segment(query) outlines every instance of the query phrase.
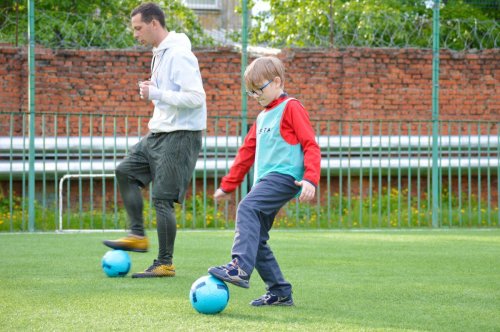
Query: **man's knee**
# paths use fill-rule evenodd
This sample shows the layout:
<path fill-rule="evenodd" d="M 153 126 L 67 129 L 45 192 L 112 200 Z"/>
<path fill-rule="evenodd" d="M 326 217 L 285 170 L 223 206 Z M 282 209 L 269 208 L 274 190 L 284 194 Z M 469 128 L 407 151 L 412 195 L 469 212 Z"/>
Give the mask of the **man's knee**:
<path fill-rule="evenodd" d="M 120 186 L 126 186 L 135 185 L 139 187 L 140 188 L 144 188 L 145 184 L 133 175 L 129 173 L 126 169 L 122 168 L 120 168 L 120 164 L 115 170 L 115 176 Z"/>
<path fill-rule="evenodd" d="M 170 199 L 163 199 L 153 198 L 153 203 L 156 208 L 168 209 L 170 210 L 174 209 L 174 201 Z"/>
<path fill-rule="evenodd" d="M 122 164 L 120 164 L 116 167 L 115 172 L 115 176 L 119 179 L 127 178 L 128 176 L 128 175 L 125 168 Z"/>

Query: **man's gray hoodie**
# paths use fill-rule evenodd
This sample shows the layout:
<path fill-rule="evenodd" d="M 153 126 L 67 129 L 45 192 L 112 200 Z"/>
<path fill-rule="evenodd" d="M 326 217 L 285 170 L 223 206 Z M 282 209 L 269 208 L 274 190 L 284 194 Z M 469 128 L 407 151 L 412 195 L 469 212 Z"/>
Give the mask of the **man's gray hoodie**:
<path fill-rule="evenodd" d="M 180 130 L 188 130 L 195 131 L 205 129 L 207 113 L 206 102 L 206 96 L 203 86 L 198 62 L 196 56 L 192 53 L 190 39 L 183 33 L 177 33 L 171 30 L 157 48 L 153 48 L 153 58 L 151 66 L 151 81 L 155 87 L 150 87 L 149 99 L 155 104 L 153 116 L 149 122 L 149 128 L 151 132 L 170 132 Z"/>

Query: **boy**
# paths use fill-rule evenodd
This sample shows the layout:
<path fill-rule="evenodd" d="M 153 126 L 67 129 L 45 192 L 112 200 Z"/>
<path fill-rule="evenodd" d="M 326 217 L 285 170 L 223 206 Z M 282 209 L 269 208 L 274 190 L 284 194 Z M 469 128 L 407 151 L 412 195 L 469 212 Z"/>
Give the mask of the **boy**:
<path fill-rule="evenodd" d="M 232 250 L 232 261 L 226 265 L 209 268 L 208 273 L 222 280 L 244 288 L 248 288 L 250 276 L 255 268 L 266 285 L 267 293 L 250 303 L 254 306 L 277 305 L 293 306 L 292 285 L 285 280 L 271 249 L 267 242 L 274 219 L 281 207 L 299 194 L 299 201 L 304 202 L 313 200 L 320 175 L 320 167 L 321 155 L 308 114 L 298 100 L 289 97 L 284 91 L 284 78 L 285 70 L 281 61 L 274 57 L 262 57 L 253 61 L 246 70 L 244 75 L 248 96 L 255 98 L 264 109 L 258 116 L 245 139 L 228 174 L 222 179 L 220 188 L 213 194 L 216 200 L 225 198 L 238 187 L 253 164 L 255 164 L 253 187 L 246 197 L 240 202 L 237 211 L 235 235 Z"/>

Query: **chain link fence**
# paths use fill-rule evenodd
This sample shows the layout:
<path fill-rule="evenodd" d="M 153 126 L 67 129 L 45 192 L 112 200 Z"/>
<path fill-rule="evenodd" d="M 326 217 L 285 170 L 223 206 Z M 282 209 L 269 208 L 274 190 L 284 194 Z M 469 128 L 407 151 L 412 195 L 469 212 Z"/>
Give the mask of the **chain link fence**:
<path fill-rule="evenodd" d="M 36 44 L 47 48 L 58 49 L 89 49 L 93 48 L 106 49 L 125 49 L 139 47 L 138 43 L 134 40 L 130 22 L 130 17 L 128 13 L 112 14 L 97 9 L 89 14 L 61 11 L 56 11 L 41 9 L 35 9 L 35 38 Z M 28 22 L 26 12 L 19 12 L 6 9 L 0 10 L 0 43 L 16 45 L 28 45 Z M 214 44 L 214 40 L 203 31 L 202 27 L 198 24 L 196 15 L 188 9 L 184 9 L 183 16 L 166 14 L 166 24 L 169 30 L 174 30 L 178 32 L 186 32 L 195 46 L 209 46 Z M 180 4 L 174 1 L 172 6 L 165 8 L 166 13 L 177 11 Z"/>
<path fill-rule="evenodd" d="M 279 48 L 284 46 L 289 47 L 363 47 L 396 48 L 432 48 L 432 17 L 416 15 L 395 16 L 388 13 L 373 13 L 362 17 L 350 16 L 348 15 L 331 21 L 327 16 L 311 18 L 307 31 L 299 30 L 273 38 L 269 35 L 267 46 Z M 441 48 L 456 50 L 482 49 L 500 48 L 500 24 L 496 21 L 478 21 L 474 19 L 454 19 L 441 22 L 440 41 Z M 293 21 L 300 20 L 299 14 L 288 18 Z"/>
<path fill-rule="evenodd" d="M 298 7 L 285 13 L 275 12 L 270 10 L 253 13 L 250 35 L 250 43 L 256 46 L 264 46 L 277 48 L 290 47 L 379 47 L 402 48 L 432 48 L 432 10 L 423 6 L 430 1 L 414 1 L 421 6 L 413 11 L 364 11 L 346 5 L 349 1 L 337 6 L 327 6 L 339 1 L 324 1 L 324 6 Z M 130 19 L 128 15 L 110 15 L 97 10 L 90 14 L 78 14 L 37 9 L 35 15 L 36 43 L 45 47 L 57 49 L 64 48 L 90 48 L 119 49 L 136 47 L 129 24 Z M 475 9 L 471 9 L 469 15 L 475 14 L 476 16 L 450 18 L 451 13 L 441 18 L 440 44 L 442 48 L 455 50 L 484 49 L 500 48 L 500 22 L 495 11 L 500 11 L 500 1 L 494 0 L 456 1 L 443 1 L 443 10 L 449 6 L 467 5 L 471 3 L 487 12 L 494 12 L 489 16 L 483 15 Z M 239 43 L 241 39 L 241 31 L 222 26 L 217 29 L 203 30 L 201 25 L 189 23 L 186 18 L 171 13 L 167 24 L 170 30 L 188 33 L 194 46 L 199 47 Z M 0 43 L 19 45 L 27 45 L 27 19 L 25 13 L 4 9 L 0 14 Z M 201 19 L 209 10 L 198 9 L 195 15 L 191 10 L 192 17 Z M 178 9 L 169 6 L 166 11 Z M 239 15 L 232 7 L 233 15 Z M 297 23 L 285 25 L 287 21 Z M 456 16 L 465 14 L 457 12 Z M 225 10 L 222 6 L 219 11 Z"/>

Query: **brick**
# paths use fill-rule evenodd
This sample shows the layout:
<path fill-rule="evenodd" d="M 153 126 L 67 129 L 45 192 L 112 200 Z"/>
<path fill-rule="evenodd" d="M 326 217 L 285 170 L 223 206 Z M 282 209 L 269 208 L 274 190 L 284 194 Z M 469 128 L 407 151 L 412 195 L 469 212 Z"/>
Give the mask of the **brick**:
<path fill-rule="evenodd" d="M 285 49 L 279 56 L 284 62 L 287 69 L 286 90 L 299 98 L 311 114 L 320 115 L 325 118 L 402 119 L 415 119 L 415 114 L 422 119 L 430 119 L 432 64 L 432 54 L 430 50 L 418 49 L 382 49 L 355 48 L 351 49 Z M 150 117 L 152 108 L 151 103 L 138 99 L 136 83 L 137 79 L 149 77 L 150 51 L 126 50 L 55 50 L 37 49 L 36 55 L 37 63 L 36 82 L 37 94 L 37 110 L 52 112 L 116 112 Z M 444 118 L 458 118 L 472 120 L 498 119 L 500 112 L 500 99 L 498 95 L 498 64 L 500 60 L 500 52 L 496 50 L 476 51 L 472 54 L 442 50 L 440 92 L 441 104 L 440 115 Z M 240 80 L 241 55 L 229 47 L 214 49 L 196 49 L 195 53 L 198 57 L 207 96 L 209 115 L 227 115 L 238 116 L 241 111 Z M 27 65 L 27 55 L 24 49 L 0 45 L 0 73 L 4 81 L 0 84 L 0 103 L 3 111 L 27 110 L 26 88 L 28 80 Z M 248 100 L 249 117 L 256 117 L 261 107 L 253 100 Z"/>

